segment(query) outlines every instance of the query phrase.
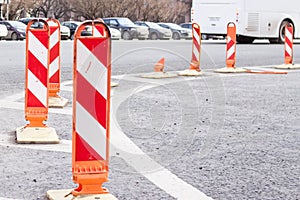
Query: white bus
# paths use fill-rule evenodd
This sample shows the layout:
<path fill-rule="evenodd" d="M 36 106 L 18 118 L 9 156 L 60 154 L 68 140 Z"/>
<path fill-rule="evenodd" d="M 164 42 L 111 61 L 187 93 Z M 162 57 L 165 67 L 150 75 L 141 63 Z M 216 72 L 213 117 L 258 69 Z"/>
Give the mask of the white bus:
<path fill-rule="evenodd" d="M 237 29 L 237 41 L 240 43 L 252 43 L 254 40 L 259 38 L 264 39 L 268 39 L 272 43 L 284 43 L 284 28 L 286 24 L 292 24 L 294 28 L 294 38 L 300 38 L 300 0 L 287 0 L 283 1 L 269 0 L 193 0 L 192 4 L 191 17 L 192 21 L 196 22 L 200 25 L 202 34 L 208 36 L 214 36 L 218 35 L 222 36 L 226 36 L 227 26 L 228 22 L 235 22 Z"/>

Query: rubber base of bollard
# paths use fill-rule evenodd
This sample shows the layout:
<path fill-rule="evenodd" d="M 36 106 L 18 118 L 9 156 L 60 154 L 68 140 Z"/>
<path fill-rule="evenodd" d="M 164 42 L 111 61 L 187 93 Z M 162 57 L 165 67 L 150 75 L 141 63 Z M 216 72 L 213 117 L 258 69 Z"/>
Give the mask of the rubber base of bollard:
<path fill-rule="evenodd" d="M 62 108 L 66 106 L 68 102 L 68 100 L 62 97 L 49 97 L 48 107 L 49 106 L 51 108 Z"/>
<path fill-rule="evenodd" d="M 17 143 L 24 144 L 57 144 L 59 143 L 59 139 L 55 129 L 48 127 L 21 127 L 16 130 Z"/>
<path fill-rule="evenodd" d="M 115 87 L 119 86 L 119 84 L 115 82 L 111 82 L 111 87 Z"/>
<path fill-rule="evenodd" d="M 283 64 L 278 66 L 274 67 L 277 69 L 300 69 L 300 65 L 298 64 Z"/>
<path fill-rule="evenodd" d="M 151 73 L 144 74 L 140 77 L 145 78 L 160 79 L 167 78 L 171 78 L 176 77 L 179 75 L 165 72 L 153 72 Z"/>
<path fill-rule="evenodd" d="M 48 191 L 47 192 L 47 198 L 50 200 L 98 200 L 96 199 L 105 200 L 119 200 L 111 194 L 105 194 L 87 195 L 73 196 L 71 193 L 72 190 L 50 190 Z"/>
<path fill-rule="evenodd" d="M 248 71 L 245 69 L 241 68 L 225 67 L 223 68 L 222 68 L 214 70 L 214 72 L 221 73 L 245 73 Z"/>
<path fill-rule="evenodd" d="M 179 70 L 178 75 L 183 76 L 199 76 L 203 75 L 203 72 L 195 70 L 187 69 L 188 70 L 180 71 Z"/>

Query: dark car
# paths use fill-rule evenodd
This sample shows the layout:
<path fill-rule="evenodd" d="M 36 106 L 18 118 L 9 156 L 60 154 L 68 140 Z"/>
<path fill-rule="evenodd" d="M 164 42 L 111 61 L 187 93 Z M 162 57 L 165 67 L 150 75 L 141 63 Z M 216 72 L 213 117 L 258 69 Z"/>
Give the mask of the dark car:
<path fill-rule="evenodd" d="M 149 34 L 148 38 L 152 40 L 163 39 L 171 39 L 172 37 L 172 32 L 168 29 L 164 28 L 153 22 L 149 22 L 145 21 L 146 22 L 138 21 L 134 23 L 139 26 L 144 26 L 148 28 Z"/>
<path fill-rule="evenodd" d="M 118 17 L 112 18 L 113 17 L 109 18 L 103 18 L 104 23 L 113 28 L 115 28 L 121 31 L 121 38 L 125 40 L 131 40 L 135 38 L 140 39 L 147 39 L 149 34 L 148 28 L 140 26 L 138 26 L 131 21 L 131 20 L 127 18 Z"/>
<path fill-rule="evenodd" d="M 22 18 L 17 21 L 24 23 L 26 26 L 31 20 L 36 19 L 38 18 L 33 18 L 30 17 L 26 18 Z M 43 23 L 39 22 L 34 22 L 31 26 L 31 28 L 43 28 Z M 47 19 L 42 18 L 45 20 Z"/>
<path fill-rule="evenodd" d="M 73 40 L 74 38 L 74 34 L 78 26 L 82 24 L 82 22 L 76 21 L 67 21 L 60 23 L 64 26 L 68 27 L 70 30 L 70 39 Z M 88 28 L 84 29 L 81 33 L 81 36 L 91 36 L 92 34 L 92 32 L 87 30 L 89 29 Z"/>
<path fill-rule="evenodd" d="M 189 29 L 183 28 L 178 25 L 174 23 L 163 23 L 161 22 L 157 24 L 163 27 L 171 30 L 172 32 L 172 37 L 174 40 L 185 39 L 191 39 L 192 37 L 192 31 Z"/>
<path fill-rule="evenodd" d="M 8 33 L 4 39 L 13 40 L 22 40 L 26 38 L 26 25 L 21 22 L 15 21 L 0 21 L 0 24 L 2 24 L 6 26 L 8 31 Z"/>

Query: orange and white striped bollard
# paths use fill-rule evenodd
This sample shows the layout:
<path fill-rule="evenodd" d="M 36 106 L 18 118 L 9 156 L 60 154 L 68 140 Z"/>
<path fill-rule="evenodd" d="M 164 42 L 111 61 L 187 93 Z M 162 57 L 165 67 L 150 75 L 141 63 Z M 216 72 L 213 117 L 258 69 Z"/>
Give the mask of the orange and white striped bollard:
<path fill-rule="evenodd" d="M 227 25 L 227 29 L 226 46 L 226 67 L 215 70 L 215 72 L 226 73 L 230 73 L 247 72 L 247 70 L 242 68 L 238 68 L 234 65 L 236 65 L 236 27 L 235 23 L 231 22 L 230 21 Z"/>
<path fill-rule="evenodd" d="M 292 24 L 287 24 L 285 27 L 285 35 L 284 52 L 284 64 L 277 66 L 274 68 L 281 69 L 300 69 L 300 65 L 298 64 L 294 64 L 293 57 L 294 51 L 293 46 L 294 28 Z"/>
<path fill-rule="evenodd" d="M 49 107 L 63 108 L 67 104 L 68 100 L 62 97 L 58 94 L 60 91 L 60 81 L 61 83 L 60 75 L 61 71 L 60 66 L 60 46 L 61 38 L 60 27 L 60 23 L 58 20 L 54 19 L 48 19 L 47 22 L 49 26 L 50 30 L 50 55 L 49 76 Z"/>
<path fill-rule="evenodd" d="M 196 23 L 192 23 L 192 56 L 190 64 L 190 68 L 186 70 L 182 71 L 179 72 L 179 75 L 186 76 L 198 76 L 203 74 L 200 69 L 200 65 L 201 47 L 201 35 L 200 26 Z"/>
<path fill-rule="evenodd" d="M 50 57 L 49 48 L 49 38 L 50 34 L 49 27 L 46 21 L 42 20 L 33 20 L 28 23 L 26 33 L 26 61 L 25 106 L 25 118 L 29 123 L 23 127 L 17 129 L 16 134 L 18 143 L 58 143 L 59 141 L 56 131 L 52 128 L 46 126 L 45 122 L 48 118 L 48 111 L 49 73 L 49 61 Z M 44 23 L 44 29 L 32 29 L 30 26 L 35 22 L 40 22 Z"/>
<path fill-rule="evenodd" d="M 107 193 L 109 192 L 101 185 L 108 180 L 109 139 L 110 103 L 110 90 L 111 68 L 111 49 L 110 34 L 107 30 L 107 26 L 104 23 L 96 21 L 87 21 L 78 27 L 74 41 L 74 53 L 75 57 L 74 62 L 74 81 L 73 114 L 73 159 L 72 163 L 73 181 L 80 185 L 71 192 L 75 196 L 85 194 L 98 194 Z M 88 25 L 98 29 L 105 31 L 105 37 L 95 34 L 98 36 L 82 37 L 80 35 L 81 31 Z"/>
<path fill-rule="evenodd" d="M 288 64 L 293 64 L 293 26 L 291 25 L 286 25 L 285 30 L 285 64 L 290 65 Z"/>

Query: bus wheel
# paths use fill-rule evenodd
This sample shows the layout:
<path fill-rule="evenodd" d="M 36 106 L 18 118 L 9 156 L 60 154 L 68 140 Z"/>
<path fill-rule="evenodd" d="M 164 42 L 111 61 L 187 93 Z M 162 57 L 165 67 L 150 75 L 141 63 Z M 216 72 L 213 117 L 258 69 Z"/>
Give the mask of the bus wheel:
<path fill-rule="evenodd" d="M 283 21 L 280 26 L 279 33 L 278 43 L 282 43 L 281 44 L 285 42 L 285 29 L 286 25 L 292 24 L 288 21 Z"/>

